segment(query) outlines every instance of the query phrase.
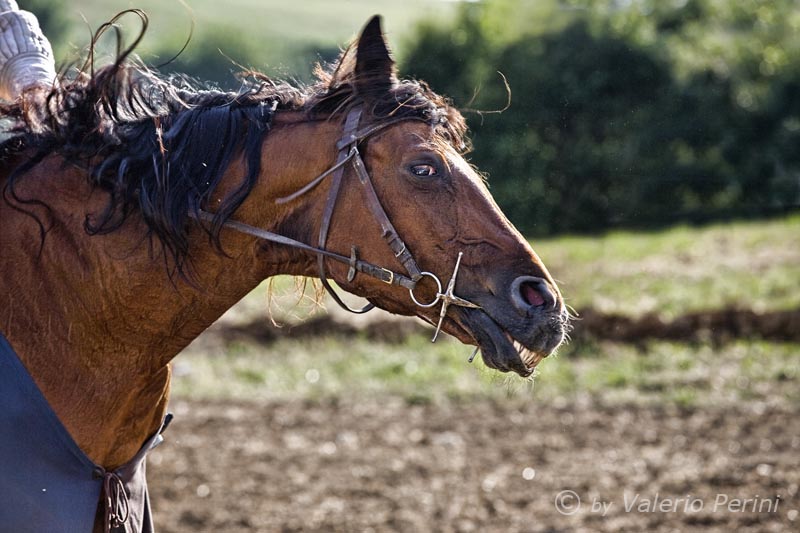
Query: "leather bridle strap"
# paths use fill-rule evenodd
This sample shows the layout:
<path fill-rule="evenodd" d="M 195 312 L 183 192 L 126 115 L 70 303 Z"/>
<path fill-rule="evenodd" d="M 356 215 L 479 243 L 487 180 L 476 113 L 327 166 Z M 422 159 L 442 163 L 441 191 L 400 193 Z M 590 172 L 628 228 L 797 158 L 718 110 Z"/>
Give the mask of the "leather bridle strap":
<path fill-rule="evenodd" d="M 348 265 L 353 272 L 361 272 L 386 283 L 412 290 L 416 287 L 416 282 L 406 276 L 358 259 L 356 255 L 346 256 L 333 252 L 315 247 L 288 237 L 233 220 L 227 220 L 223 226 L 267 241 L 285 245 L 313 253 L 318 254 Z M 215 217 L 212 213 L 200 210 L 197 215 L 196 219 L 212 222 Z"/>
<path fill-rule="evenodd" d="M 351 151 L 351 145 L 354 150 L 358 140 L 354 139 L 351 143 L 341 146 L 337 146 L 339 150 L 335 170 L 332 174 L 330 189 L 327 201 L 324 208 L 319 234 L 318 243 L 319 250 L 325 249 L 328 235 L 333 214 L 344 174 L 344 167 L 342 163 L 353 158 L 357 154 Z M 363 314 L 374 308 L 374 304 L 370 303 L 359 309 L 353 309 L 345 303 L 328 282 L 325 265 L 325 254 L 318 254 L 318 261 L 319 278 L 324 287 L 339 306 L 348 311 L 357 314 Z M 361 108 L 357 107 L 350 111 L 347 116 L 344 124 L 343 139 L 352 136 L 357 130 L 361 115 Z M 357 251 L 353 247 L 353 257 Z"/>
<path fill-rule="evenodd" d="M 344 162 L 350 160 L 365 191 L 366 204 L 381 228 L 381 234 L 396 257 L 405 268 L 414 283 L 422 277 L 421 271 L 389 219 L 376 193 L 370 177 L 358 150 L 358 143 L 394 121 L 378 125 L 359 131 L 358 127 L 362 112 L 359 106 L 350 111 L 346 117 L 342 137 L 337 144 L 339 151 L 332 175 L 329 194 L 324 210 L 319 234 L 318 247 L 325 250 L 330 226 L 345 170 Z M 364 313 L 372 309 L 375 305 L 369 304 L 360 309 L 354 309 L 345 304 L 328 282 L 325 267 L 325 254 L 318 254 L 319 276 L 322 284 L 339 306 L 346 310 L 358 314 Z M 381 280 L 391 283 L 395 274 L 391 271 L 384 269 L 380 273 L 393 276 L 387 281 L 382 276 L 378 276 Z M 347 281 L 352 281 L 354 272 L 351 268 Z M 354 258 L 356 250 L 353 246 L 352 253 Z"/>
<path fill-rule="evenodd" d="M 412 280 L 417 281 L 422 277 L 421 271 L 413 257 L 395 229 L 378 198 L 371 180 L 356 146 L 354 146 L 355 154 L 352 161 L 360 182 L 364 187 L 366 195 L 366 204 L 381 227 L 382 235 L 397 258 L 405 268 Z"/>

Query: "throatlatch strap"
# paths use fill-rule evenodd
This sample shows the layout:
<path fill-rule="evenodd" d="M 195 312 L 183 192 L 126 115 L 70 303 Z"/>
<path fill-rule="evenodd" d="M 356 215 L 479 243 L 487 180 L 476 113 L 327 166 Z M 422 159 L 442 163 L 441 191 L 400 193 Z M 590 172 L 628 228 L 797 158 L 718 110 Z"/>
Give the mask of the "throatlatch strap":
<path fill-rule="evenodd" d="M 369 276 L 374 277 L 386 283 L 395 285 L 409 289 L 413 289 L 416 285 L 415 281 L 403 275 L 361 260 L 354 254 L 349 257 L 333 252 L 315 247 L 285 236 L 233 220 L 229 220 L 224 223 L 224 227 L 268 241 L 288 246 L 316 254 L 320 254 L 347 265 L 356 272 L 361 272 Z M 212 222 L 215 216 L 209 212 L 200 210 L 195 219 Z"/>

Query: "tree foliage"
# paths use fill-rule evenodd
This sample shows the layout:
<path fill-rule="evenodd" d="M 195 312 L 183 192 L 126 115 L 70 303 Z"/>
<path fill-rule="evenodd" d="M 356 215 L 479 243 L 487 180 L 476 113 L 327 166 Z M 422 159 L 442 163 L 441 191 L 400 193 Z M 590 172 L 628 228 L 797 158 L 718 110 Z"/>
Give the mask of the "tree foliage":
<path fill-rule="evenodd" d="M 476 164 L 489 174 L 494 195 L 513 221 L 525 232 L 533 234 L 573 231 L 594 231 L 621 225 L 657 225 L 679 221 L 758 215 L 800 204 L 800 165 L 796 149 L 800 140 L 800 11 L 793 0 L 764 1 L 682 0 L 634 0 L 622 1 L 580 0 L 527 3 L 498 0 L 464 6 L 452 26 L 422 24 L 405 57 L 404 69 L 454 98 L 456 106 L 492 110 L 503 106 L 507 93 L 496 71 L 502 72 L 511 87 L 512 106 L 502 114 L 472 114 Z"/>

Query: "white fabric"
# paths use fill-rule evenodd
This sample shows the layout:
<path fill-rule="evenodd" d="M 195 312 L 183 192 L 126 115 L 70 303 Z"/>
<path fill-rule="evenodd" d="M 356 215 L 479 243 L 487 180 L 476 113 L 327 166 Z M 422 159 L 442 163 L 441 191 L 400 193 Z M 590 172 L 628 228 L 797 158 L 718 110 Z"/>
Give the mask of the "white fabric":
<path fill-rule="evenodd" d="M 56 76 L 52 47 L 42 32 L 35 15 L 26 11 L 20 11 L 14 0 L 0 0 L 0 35 L 0 98 L 14 100 L 28 87 L 38 85 L 47 87 L 55 84 Z"/>

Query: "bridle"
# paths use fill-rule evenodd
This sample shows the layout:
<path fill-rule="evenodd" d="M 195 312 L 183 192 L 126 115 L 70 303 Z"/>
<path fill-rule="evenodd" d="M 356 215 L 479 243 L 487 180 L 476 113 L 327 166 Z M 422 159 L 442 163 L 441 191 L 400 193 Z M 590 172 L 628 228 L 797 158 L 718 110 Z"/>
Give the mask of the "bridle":
<path fill-rule="evenodd" d="M 338 151 L 336 163 L 294 193 L 276 200 L 280 204 L 292 201 L 312 190 L 327 177 L 331 175 L 331 185 L 323 212 L 317 247 L 281 235 L 230 219 L 224 223 L 225 227 L 272 242 L 289 246 L 316 254 L 318 259 L 319 279 L 338 305 L 349 312 L 360 314 L 375 308 L 374 304 L 369 303 L 360 309 L 353 309 L 344 302 L 329 283 L 324 262 L 326 258 L 349 265 L 347 279 L 350 283 L 359 272 L 388 284 L 406 288 L 414 304 L 423 308 L 431 308 L 441 301 L 442 305 L 437 326 L 432 340 L 435 341 L 441 329 L 448 307 L 452 305 L 479 309 L 480 306 L 453 294 L 463 252 L 459 252 L 453 272 L 444 292 L 439 278 L 433 273 L 421 270 L 411 253 L 393 226 L 377 195 L 358 148 L 359 143 L 383 129 L 404 120 L 416 120 L 412 117 L 402 117 L 358 129 L 362 111 L 360 107 L 354 107 L 346 116 L 342 136 L 336 144 Z M 364 191 L 366 204 L 381 228 L 382 236 L 396 257 L 406 270 L 404 274 L 359 259 L 357 246 L 353 245 L 349 257 L 326 249 L 327 238 L 344 175 L 345 166 L 350 162 Z M 414 291 L 419 281 L 425 277 L 431 278 L 437 286 L 436 296 L 431 302 L 423 303 L 416 298 Z M 198 218 L 212 222 L 214 214 L 199 209 Z"/>

